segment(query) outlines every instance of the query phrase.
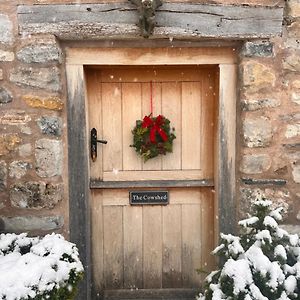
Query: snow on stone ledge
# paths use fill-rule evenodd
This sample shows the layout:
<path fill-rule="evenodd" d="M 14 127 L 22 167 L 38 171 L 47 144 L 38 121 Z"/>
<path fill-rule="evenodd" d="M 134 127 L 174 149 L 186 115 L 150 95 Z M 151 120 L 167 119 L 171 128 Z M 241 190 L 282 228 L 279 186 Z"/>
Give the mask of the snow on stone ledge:
<path fill-rule="evenodd" d="M 0 299 L 14 300 L 21 299 L 33 298 L 37 295 L 51 290 L 54 288 L 60 288 L 66 283 L 69 278 L 71 270 L 77 273 L 83 272 L 83 267 L 79 259 L 78 251 L 75 245 L 65 240 L 61 235 L 53 233 L 42 238 L 30 238 L 25 234 L 15 235 L 17 234 L 0 234 Z"/>

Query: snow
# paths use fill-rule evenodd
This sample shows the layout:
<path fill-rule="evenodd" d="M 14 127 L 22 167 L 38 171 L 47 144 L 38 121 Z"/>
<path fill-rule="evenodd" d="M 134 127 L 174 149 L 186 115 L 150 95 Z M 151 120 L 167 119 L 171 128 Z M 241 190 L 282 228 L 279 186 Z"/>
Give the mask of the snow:
<path fill-rule="evenodd" d="M 278 256 L 282 257 L 285 261 L 287 258 L 287 254 L 285 248 L 281 245 L 277 245 L 274 250 L 274 253 L 275 257 Z"/>
<path fill-rule="evenodd" d="M 270 216 L 274 218 L 275 220 L 280 221 L 283 219 L 281 214 L 283 210 L 283 207 L 280 207 L 276 209 L 271 212 L 270 211 Z"/>
<path fill-rule="evenodd" d="M 288 294 L 290 294 L 294 293 L 295 290 L 297 286 L 297 281 L 295 277 L 296 276 L 291 275 L 285 280 L 284 285 L 286 290 Z"/>
<path fill-rule="evenodd" d="M 238 224 L 244 227 L 249 227 L 247 226 L 252 225 L 258 222 L 259 218 L 257 217 L 250 217 L 250 218 L 243 220 L 239 221 L 239 223 Z"/>
<path fill-rule="evenodd" d="M 229 259 L 225 264 L 223 268 L 221 276 L 222 275 L 226 275 L 233 279 L 234 283 L 234 288 L 233 292 L 236 296 L 237 295 L 241 292 L 245 292 L 246 290 L 247 285 L 250 285 L 253 281 L 251 272 L 248 261 L 244 259 L 237 260 Z"/>
<path fill-rule="evenodd" d="M 277 228 L 278 226 L 278 224 L 274 218 L 270 216 L 266 216 L 264 219 L 263 225 L 264 224 L 266 226 L 268 226 L 273 228 Z"/>
<path fill-rule="evenodd" d="M 35 297 L 37 292 L 43 292 L 51 290 L 55 287 L 59 288 L 63 284 L 67 281 L 71 270 L 79 273 L 83 271 L 83 267 L 79 259 L 77 250 L 74 244 L 68 242 L 60 235 L 56 234 L 46 235 L 43 239 L 33 238 L 28 238 L 25 233 L 20 235 L 10 234 L 1 234 L 0 237 L 0 299 L 5 298 L 7 300 L 13 300 L 26 299 L 29 297 Z M 20 250 L 23 246 L 31 246 L 27 253 L 21 255 Z M 71 258 L 71 262 L 63 258 L 67 255 Z"/>
<path fill-rule="evenodd" d="M 255 237 L 256 237 L 256 240 L 263 241 L 265 240 L 269 242 L 270 243 L 272 243 L 272 238 L 269 230 L 263 230 L 259 232 L 258 232 Z"/>

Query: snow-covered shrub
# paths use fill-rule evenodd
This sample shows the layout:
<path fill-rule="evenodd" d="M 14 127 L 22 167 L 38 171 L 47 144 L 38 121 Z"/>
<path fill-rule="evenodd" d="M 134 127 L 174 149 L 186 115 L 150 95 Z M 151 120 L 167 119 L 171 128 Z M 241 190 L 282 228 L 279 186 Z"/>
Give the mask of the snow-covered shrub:
<path fill-rule="evenodd" d="M 211 273 L 206 279 L 204 292 L 200 295 L 198 299 L 203 300 L 218 300 L 222 299 L 235 300 L 289 300 L 300 299 L 300 244 L 298 235 L 291 235 L 287 232 L 278 226 L 278 221 L 282 221 L 281 209 L 272 210 L 271 207 L 272 202 L 265 199 L 257 199 L 253 205 L 253 216 L 245 220 L 240 221 L 238 224 L 244 228 L 239 236 L 221 234 L 221 244 L 212 252 L 221 258 L 222 265 L 220 269 Z"/>
<path fill-rule="evenodd" d="M 24 300 L 31 299 L 40 300 L 44 299 L 59 300 L 68 300 L 73 299 L 76 293 L 76 288 L 83 275 L 83 267 L 80 261 L 78 251 L 75 245 L 65 240 L 61 235 L 53 233 L 42 238 L 31 238 L 26 236 L 28 235 L 24 233 L 19 235 L 13 234 L 0 234 L 0 299 L 11 300 Z"/>

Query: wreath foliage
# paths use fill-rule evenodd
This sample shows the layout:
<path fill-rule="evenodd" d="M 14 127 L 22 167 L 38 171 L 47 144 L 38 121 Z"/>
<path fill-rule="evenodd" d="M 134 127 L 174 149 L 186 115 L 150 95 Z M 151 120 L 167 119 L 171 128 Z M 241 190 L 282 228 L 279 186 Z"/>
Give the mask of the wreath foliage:
<path fill-rule="evenodd" d="M 145 162 L 151 158 L 153 158 L 161 154 L 164 155 L 168 152 L 172 152 L 173 148 L 173 140 L 176 138 L 175 133 L 175 129 L 170 127 L 170 120 L 161 115 L 154 117 L 150 114 L 149 116 L 145 116 L 143 120 L 137 120 L 135 128 L 132 130 L 133 138 L 133 144 L 129 146 L 136 148 L 135 149 L 136 152 L 141 155 Z"/>

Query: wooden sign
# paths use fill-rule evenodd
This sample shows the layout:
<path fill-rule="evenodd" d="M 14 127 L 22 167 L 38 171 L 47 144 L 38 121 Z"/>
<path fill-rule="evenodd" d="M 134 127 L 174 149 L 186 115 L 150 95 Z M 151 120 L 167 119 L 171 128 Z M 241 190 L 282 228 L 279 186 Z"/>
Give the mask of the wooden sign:
<path fill-rule="evenodd" d="M 169 196 L 168 191 L 155 191 L 151 190 L 153 191 L 135 191 L 129 192 L 129 196 L 130 204 L 133 205 L 167 205 L 169 202 Z"/>

